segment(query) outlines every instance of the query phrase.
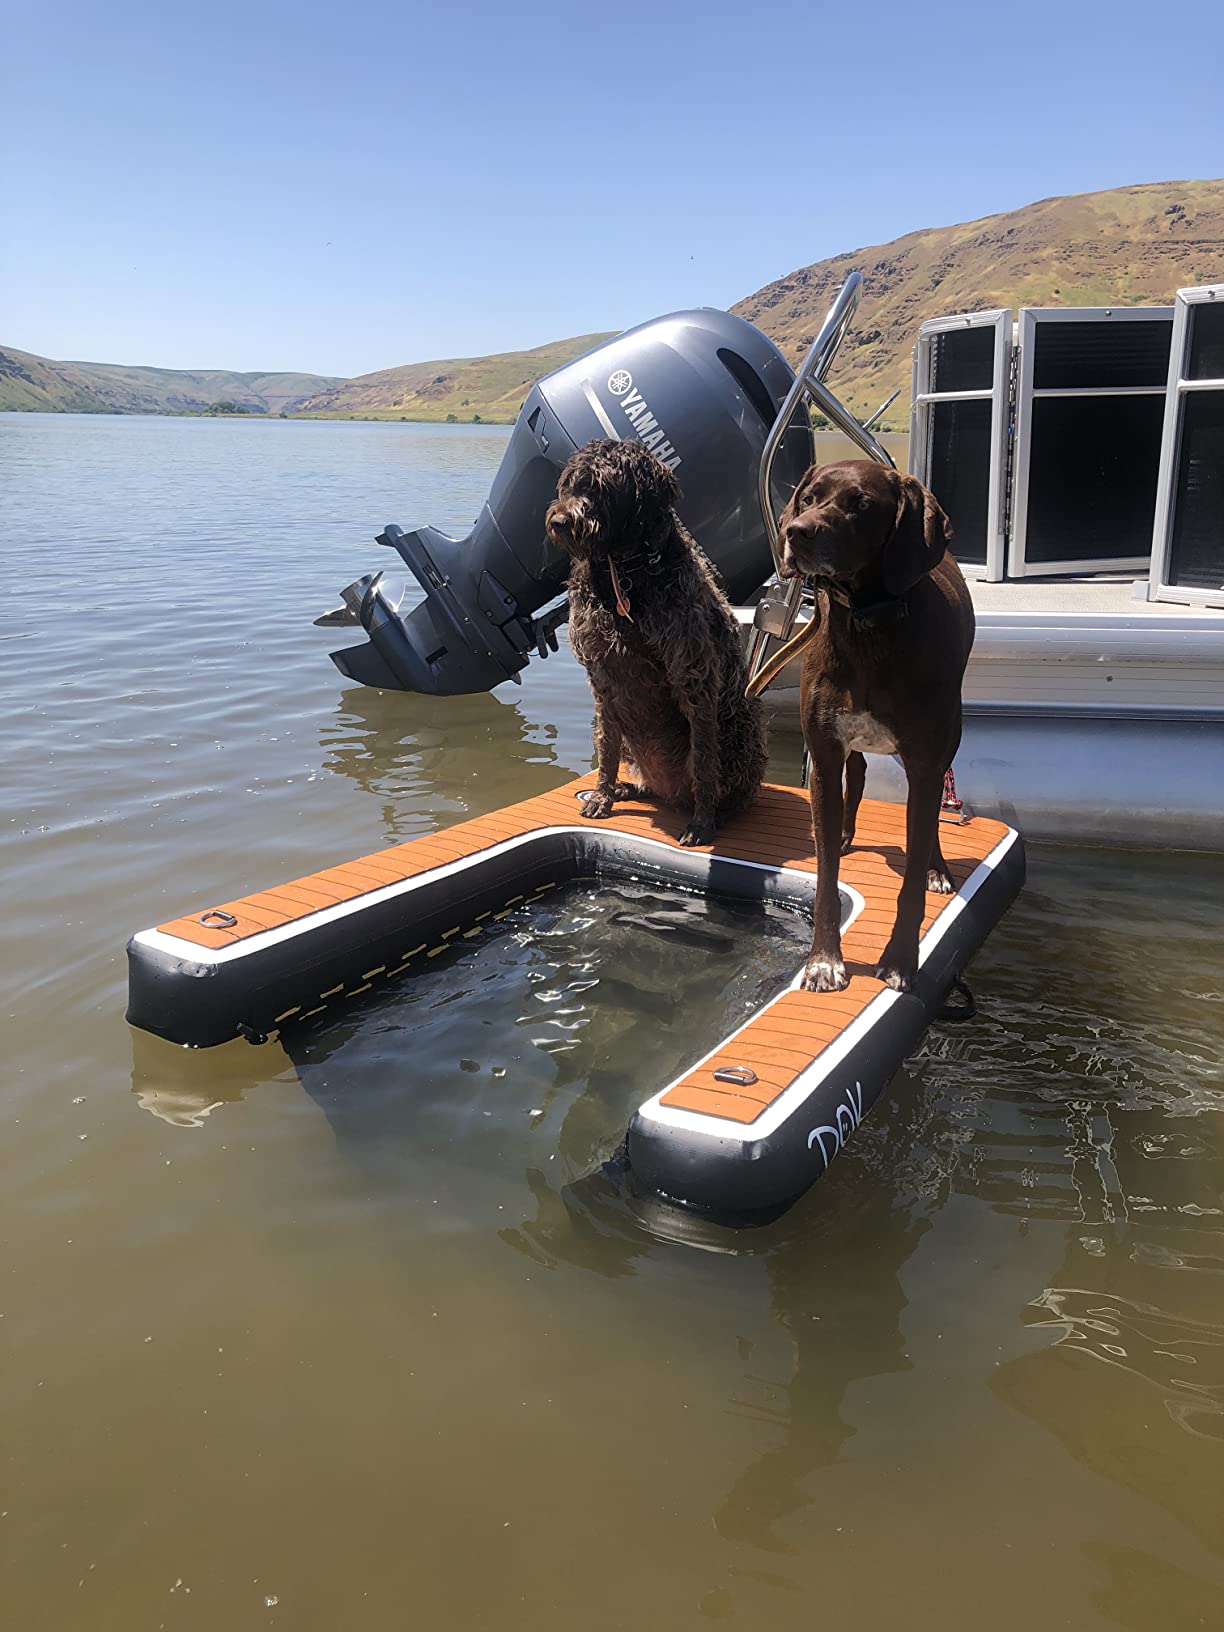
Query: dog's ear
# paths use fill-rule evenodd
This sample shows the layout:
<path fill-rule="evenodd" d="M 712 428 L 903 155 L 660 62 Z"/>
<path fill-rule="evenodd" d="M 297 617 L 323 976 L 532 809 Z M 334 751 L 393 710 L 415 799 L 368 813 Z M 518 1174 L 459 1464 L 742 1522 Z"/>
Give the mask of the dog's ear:
<path fill-rule="evenodd" d="M 545 518 L 545 530 L 550 541 L 559 548 L 571 553 L 587 542 L 595 529 L 590 506 L 586 498 L 568 496 L 557 498 L 548 508 Z"/>
<path fill-rule="evenodd" d="M 793 522 L 806 506 L 819 468 L 813 464 L 801 477 L 790 499 L 785 506 L 778 520 L 778 533 L 780 538 L 784 535 L 788 525 Z"/>
<path fill-rule="evenodd" d="M 882 562 L 884 587 L 891 596 L 902 595 L 938 566 L 952 537 L 952 530 L 946 515 L 933 495 L 913 477 L 897 475 L 899 492 L 894 530 L 884 546 Z"/>
<path fill-rule="evenodd" d="M 639 508 L 646 544 L 653 549 L 661 548 L 673 532 L 676 520 L 674 508 L 680 497 L 680 488 L 673 471 L 652 455 L 649 462 L 646 490 Z"/>
<path fill-rule="evenodd" d="M 673 470 L 656 457 L 653 461 L 653 474 L 659 500 L 665 508 L 673 507 L 682 495 L 679 484 Z"/>

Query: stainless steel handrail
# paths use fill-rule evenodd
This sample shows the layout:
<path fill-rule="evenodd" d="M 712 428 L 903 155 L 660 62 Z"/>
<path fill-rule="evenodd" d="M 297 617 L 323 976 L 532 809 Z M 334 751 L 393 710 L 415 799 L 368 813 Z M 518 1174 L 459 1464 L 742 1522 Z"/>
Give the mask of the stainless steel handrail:
<path fill-rule="evenodd" d="M 830 307 L 822 325 L 800 368 L 766 439 L 758 471 L 758 499 L 776 570 L 781 573 L 778 527 L 771 496 L 772 470 L 777 450 L 798 409 L 809 399 L 833 424 L 870 458 L 895 469 L 893 458 L 864 425 L 845 408 L 824 383 L 856 312 L 865 285 L 861 273 L 850 272 Z M 763 663 L 770 639 L 788 637 L 799 610 L 804 588 L 802 580 L 787 580 L 774 630 L 753 627 L 747 655 L 749 675 L 754 678 Z"/>
<path fill-rule="evenodd" d="M 864 429 L 870 431 L 874 425 L 883 415 L 901 393 L 901 388 L 899 387 L 892 391 L 882 404 L 861 422 Z"/>
<path fill-rule="evenodd" d="M 833 423 L 871 458 L 895 468 L 893 458 L 823 384 L 856 313 L 865 281 L 857 270 L 850 273 L 836 296 L 778 414 L 765 442 L 758 473 L 758 498 L 776 567 L 782 566 L 777 551 L 778 531 L 770 491 L 774 460 L 783 436 L 805 396 L 810 397 Z"/>

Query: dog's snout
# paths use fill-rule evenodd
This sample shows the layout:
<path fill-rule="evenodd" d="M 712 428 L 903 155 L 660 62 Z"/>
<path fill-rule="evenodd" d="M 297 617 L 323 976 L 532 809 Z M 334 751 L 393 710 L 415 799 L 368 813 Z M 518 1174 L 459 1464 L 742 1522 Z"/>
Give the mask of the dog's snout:
<path fill-rule="evenodd" d="M 814 526 L 810 515 L 797 518 L 788 523 L 780 536 L 780 550 L 784 577 L 799 577 L 812 570 L 813 558 L 820 553 L 821 531 L 820 526 Z"/>
<path fill-rule="evenodd" d="M 545 518 L 545 529 L 548 537 L 557 547 L 573 550 L 581 541 L 585 533 L 589 507 L 583 498 L 565 494 L 557 498 L 548 508 Z"/>

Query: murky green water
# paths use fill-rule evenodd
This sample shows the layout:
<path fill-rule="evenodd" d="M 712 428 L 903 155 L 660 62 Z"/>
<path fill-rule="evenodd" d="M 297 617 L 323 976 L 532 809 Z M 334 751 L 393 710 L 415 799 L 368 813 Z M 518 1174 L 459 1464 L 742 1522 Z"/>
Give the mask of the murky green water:
<path fill-rule="evenodd" d="M 1224 1623 L 1224 871 L 1220 860 L 1030 849 L 1030 886 L 972 969 L 980 1020 L 931 1034 L 826 1179 L 781 1222 L 749 1236 L 680 1228 L 672 1215 L 625 1199 L 599 1172 L 637 1089 L 630 1025 L 666 1019 L 665 1052 L 702 1024 L 646 981 L 619 994 L 616 1024 L 585 998 L 591 1041 L 556 1056 L 446 1023 L 446 1006 L 378 1004 L 294 1046 L 188 1053 L 130 1033 L 123 1020 L 125 936 L 182 908 L 315 868 L 556 786 L 590 764 L 586 683 L 564 652 L 497 696 L 440 701 L 346 689 L 309 620 L 381 556 L 371 536 L 385 520 L 470 522 L 499 458 L 505 432 L 458 428 L 0 416 L 0 487 L 4 1061 L 0 1102 L 0 1624 L 17 1628 L 157 1629 L 610 1628 L 649 1626 L 1178 1629 Z M 511 1104 L 494 1090 L 521 1057 L 532 1066 Z M 778 739 L 773 775 L 794 780 L 796 744 Z M 509 989 L 481 1012 L 514 1019 Z"/>
<path fill-rule="evenodd" d="M 421 970 L 280 1035 L 300 1082 L 328 1117 L 338 1140 L 366 1169 L 379 1171 L 388 1201 L 404 1190 L 411 1170 L 415 1186 L 435 1189 L 432 1206 L 450 1202 L 472 1225 L 505 1224 L 506 1182 L 519 1191 L 524 1173 L 585 1192 L 614 1158 L 636 1106 L 788 986 L 806 959 L 811 937 L 806 915 L 774 906 L 715 899 L 625 880 L 585 877 L 545 889 L 541 897 L 487 922 L 474 943 L 459 942 Z M 486 1172 L 487 1185 L 472 1185 L 473 1168 Z"/>

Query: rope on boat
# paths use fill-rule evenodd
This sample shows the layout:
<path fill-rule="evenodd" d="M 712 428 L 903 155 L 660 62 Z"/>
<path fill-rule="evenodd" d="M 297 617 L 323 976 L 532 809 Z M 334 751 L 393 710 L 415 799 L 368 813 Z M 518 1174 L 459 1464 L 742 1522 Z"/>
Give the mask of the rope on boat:
<path fill-rule="evenodd" d="M 785 666 L 807 646 L 814 637 L 821 625 L 818 607 L 809 622 L 787 640 L 771 658 L 765 662 L 755 675 L 749 679 L 745 695 L 751 699 L 758 698 Z"/>
<path fill-rule="evenodd" d="M 945 993 L 941 1007 L 933 1017 L 937 1022 L 955 1024 L 966 1023 L 975 1018 L 978 1012 L 976 1002 L 971 991 L 963 979 L 958 979 L 953 982 Z"/>

